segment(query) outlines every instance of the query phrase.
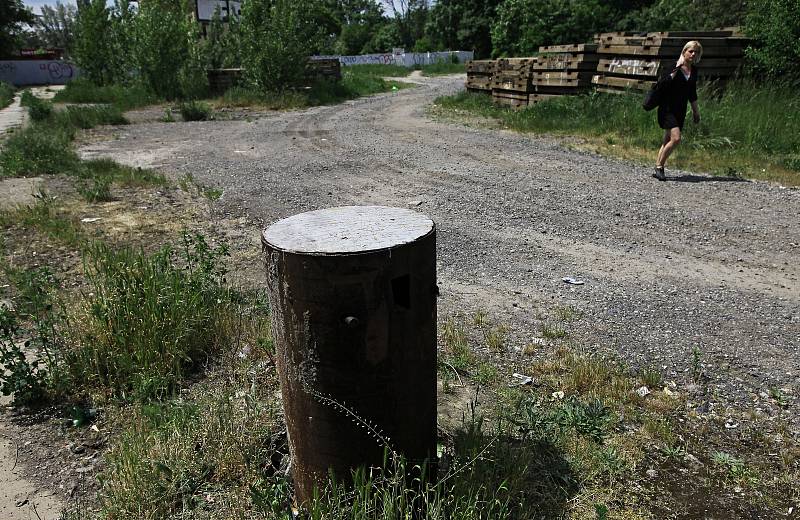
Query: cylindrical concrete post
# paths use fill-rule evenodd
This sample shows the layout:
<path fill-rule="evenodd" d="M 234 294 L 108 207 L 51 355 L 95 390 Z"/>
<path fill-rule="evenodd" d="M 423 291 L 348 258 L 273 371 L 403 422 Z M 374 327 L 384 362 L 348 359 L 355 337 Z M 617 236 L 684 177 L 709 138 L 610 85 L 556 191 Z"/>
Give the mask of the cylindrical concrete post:
<path fill-rule="evenodd" d="M 297 501 L 302 504 L 312 498 L 314 487 L 323 484 L 331 469 L 339 480 L 348 481 L 353 467 L 382 465 L 385 448 L 404 456 L 410 465 L 436 460 L 436 282 L 435 225 L 428 217 L 406 209 L 375 206 L 350 206 L 307 212 L 279 221 L 263 231 L 262 240 L 266 260 L 273 330 Z"/>

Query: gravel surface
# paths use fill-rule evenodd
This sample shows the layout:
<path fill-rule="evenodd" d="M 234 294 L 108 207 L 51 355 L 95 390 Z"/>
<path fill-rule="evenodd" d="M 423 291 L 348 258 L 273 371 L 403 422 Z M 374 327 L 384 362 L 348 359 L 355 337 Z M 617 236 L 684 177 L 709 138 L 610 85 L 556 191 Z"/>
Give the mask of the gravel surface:
<path fill-rule="evenodd" d="M 719 181 L 701 174 L 668 171 L 669 183 L 654 180 L 648 167 L 567 149 L 563 141 L 434 120 L 425 113 L 436 96 L 455 92 L 463 87 L 464 76 L 417 78 L 418 88 L 297 112 L 263 113 L 233 120 L 170 124 L 151 122 L 103 130 L 81 149 L 84 156 L 108 156 L 129 164 L 154 167 L 178 177 L 190 172 L 201 183 L 225 190 L 216 210 L 222 222 L 240 222 L 244 216 L 253 228 L 237 230 L 251 236 L 245 247 L 258 247 L 259 227 L 298 212 L 339 205 L 372 204 L 413 207 L 437 222 L 441 315 L 482 310 L 510 326 L 508 358 L 512 360 L 520 347 L 537 340 L 543 323 L 558 309 L 569 305 L 580 311 L 580 319 L 568 326 L 570 338 L 590 351 L 615 352 L 632 365 L 659 367 L 666 379 L 686 383 L 697 358 L 710 379 L 709 384 L 718 403 L 743 405 L 772 387 L 781 388 L 791 410 L 796 410 L 800 367 L 800 191 L 766 183 Z M 263 283 L 260 267 L 254 266 L 253 281 Z M 583 285 L 566 284 L 563 276 L 585 281 Z"/>

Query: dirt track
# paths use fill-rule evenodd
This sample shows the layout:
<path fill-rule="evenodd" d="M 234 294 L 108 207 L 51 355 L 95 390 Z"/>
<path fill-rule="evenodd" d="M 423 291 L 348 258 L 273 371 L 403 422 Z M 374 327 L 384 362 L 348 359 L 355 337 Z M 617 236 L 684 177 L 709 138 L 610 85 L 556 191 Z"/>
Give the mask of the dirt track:
<path fill-rule="evenodd" d="M 570 337 L 590 350 L 617 352 L 634 365 L 659 367 L 669 381 L 686 382 L 696 347 L 720 406 L 726 401 L 742 403 L 772 386 L 782 387 L 791 407 L 796 409 L 800 356 L 800 191 L 764 183 L 716 181 L 704 175 L 670 171 L 670 182 L 656 182 L 645 167 L 571 150 L 556 140 L 436 121 L 425 114 L 435 96 L 456 91 L 463 85 L 463 75 L 440 78 L 418 78 L 419 88 L 299 112 L 262 114 L 251 120 L 167 124 L 152 122 L 100 131 L 119 139 L 94 141 L 81 147 L 85 156 L 108 156 L 129 164 L 155 167 L 178 177 L 189 172 L 199 181 L 225 190 L 219 204 L 219 217 L 247 217 L 257 225 L 228 231 L 251 237 L 245 247 L 258 248 L 258 228 L 281 217 L 320 207 L 355 204 L 410 206 L 433 217 L 438 226 L 441 314 L 482 309 L 511 326 L 508 360 L 517 356 L 515 349 L 540 335 L 541 322 L 558 306 L 574 306 L 583 316 L 569 328 Z M 586 282 L 575 287 L 561 281 L 567 275 Z M 253 265 L 253 280 L 261 284 L 260 266 Z"/>

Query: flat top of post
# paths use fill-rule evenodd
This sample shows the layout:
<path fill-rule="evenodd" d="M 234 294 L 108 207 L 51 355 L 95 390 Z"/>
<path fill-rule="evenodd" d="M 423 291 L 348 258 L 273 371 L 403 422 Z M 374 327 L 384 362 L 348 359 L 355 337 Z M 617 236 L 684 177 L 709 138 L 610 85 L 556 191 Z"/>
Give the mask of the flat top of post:
<path fill-rule="evenodd" d="M 266 228 L 262 235 L 262 241 L 271 247 L 288 252 L 315 255 L 362 253 L 388 249 L 413 242 L 433 232 L 435 225 L 427 216 L 408 209 L 382 206 L 345 206 L 312 211 L 292 216 L 279 221 Z"/>

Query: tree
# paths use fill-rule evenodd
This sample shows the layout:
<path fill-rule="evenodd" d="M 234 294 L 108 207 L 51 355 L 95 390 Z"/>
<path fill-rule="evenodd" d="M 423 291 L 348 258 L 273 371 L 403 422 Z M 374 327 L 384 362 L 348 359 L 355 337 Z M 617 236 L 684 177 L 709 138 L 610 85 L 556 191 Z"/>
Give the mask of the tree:
<path fill-rule="evenodd" d="M 515 56 L 529 55 L 538 51 L 538 47 L 544 45 L 579 43 L 591 40 L 593 34 L 605 30 L 612 26 L 612 21 L 617 14 L 609 4 L 595 0 L 506 0 L 497 8 L 497 15 L 491 30 L 494 55 Z"/>
<path fill-rule="evenodd" d="M 113 83 L 119 76 L 119 71 L 115 70 L 115 43 L 111 13 L 106 6 L 105 0 L 91 0 L 90 4 L 83 4 L 78 13 L 74 43 L 73 56 L 83 75 L 96 84 L 104 85 Z"/>
<path fill-rule="evenodd" d="M 257 88 L 265 90 L 282 91 L 302 83 L 308 58 L 319 47 L 322 34 L 314 22 L 314 2 L 307 0 L 249 0 L 243 4 L 242 17 L 242 59 L 247 80 Z"/>
<path fill-rule="evenodd" d="M 746 20 L 745 30 L 747 35 L 754 39 L 753 45 L 747 49 L 747 58 L 751 69 L 755 74 L 776 79 L 791 79 L 800 80 L 800 2 L 796 0 L 766 0 L 752 6 Z"/>
<path fill-rule="evenodd" d="M 59 0 L 54 7 L 46 5 L 41 6 L 41 16 L 37 18 L 33 25 L 33 29 L 41 44 L 46 47 L 66 49 L 69 52 L 72 48 L 77 12 L 76 6 L 66 5 Z"/>
<path fill-rule="evenodd" d="M 29 24 L 33 22 L 34 18 L 31 12 L 25 8 L 21 0 L 0 0 L 0 57 L 11 56 L 18 43 L 18 38 L 24 24 Z"/>
<path fill-rule="evenodd" d="M 473 50 L 476 58 L 488 58 L 492 53 L 491 28 L 500 0 L 439 0 L 431 10 L 425 30 L 429 38 L 433 41 L 436 48 L 454 50 Z"/>
<path fill-rule="evenodd" d="M 199 38 L 198 27 L 181 0 L 151 0 L 141 2 L 133 24 L 134 31 L 132 57 L 140 81 L 157 95 L 169 99 L 186 95 L 193 97 L 200 94 L 204 75 L 202 54 L 194 47 Z M 197 86 L 199 90 L 188 92 Z"/>

